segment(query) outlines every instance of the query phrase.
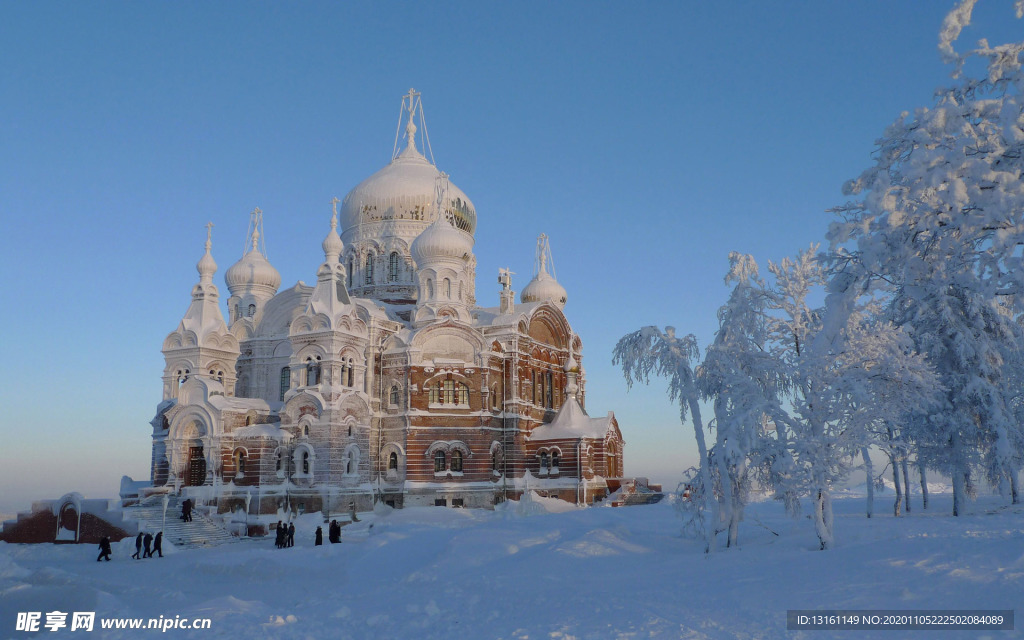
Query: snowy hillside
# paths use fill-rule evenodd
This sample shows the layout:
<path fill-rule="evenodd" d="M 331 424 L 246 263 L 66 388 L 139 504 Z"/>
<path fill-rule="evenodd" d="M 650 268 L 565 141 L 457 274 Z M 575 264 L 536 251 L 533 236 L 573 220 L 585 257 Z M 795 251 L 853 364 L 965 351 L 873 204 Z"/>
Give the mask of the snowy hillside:
<path fill-rule="evenodd" d="M 761 638 L 900 637 L 899 632 L 786 632 L 786 609 L 839 608 L 923 609 L 950 608 L 1024 609 L 1024 508 L 1007 508 L 1001 499 L 981 498 L 967 517 L 950 518 L 951 496 L 939 494 L 929 515 L 862 517 L 863 498 L 836 499 L 836 548 L 822 552 L 809 520 L 786 518 L 780 505 L 770 502 L 751 505 L 741 526 L 741 548 L 704 556 L 698 544 L 678 537 L 679 520 L 671 504 L 616 509 L 596 508 L 549 513 L 545 500 L 496 512 L 423 507 L 375 515 L 344 529 L 343 544 L 313 547 L 314 515 L 301 518 L 295 549 L 275 550 L 272 539 L 251 540 L 207 550 L 171 552 L 163 559 L 131 561 L 132 540 L 115 545 L 113 562 L 98 564 L 92 546 L 0 545 L 0 637 L 32 637 L 14 630 L 17 611 L 97 611 L 97 617 L 211 617 L 210 630 L 153 632 L 98 630 L 80 637 L 105 638 L 163 637 L 352 638 Z M 941 638 L 1021 638 L 1020 631 L 979 633 L 946 631 Z"/>

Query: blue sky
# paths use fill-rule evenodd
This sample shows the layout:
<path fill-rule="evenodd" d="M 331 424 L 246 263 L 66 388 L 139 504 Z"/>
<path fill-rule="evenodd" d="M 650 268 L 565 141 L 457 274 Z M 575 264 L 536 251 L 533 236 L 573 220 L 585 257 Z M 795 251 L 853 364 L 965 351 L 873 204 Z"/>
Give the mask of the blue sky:
<path fill-rule="evenodd" d="M 936 50 L 938 29 L 951 2 L 855 2 L 272 3 L 268 2 L 0 3 L 0 359 L 0 511 L 29 506 L 28 501 L 76 490 L 95 497 L 116 495 L 120 475 L 148 476 L 151 419 L 160 397 L 161 344 L 188 306 L 208 221 L 212 221 L 217 280 L 242 253 L 249 210 L 264 210 L 268 254 L 286 286 L 315 279 L 333 196 L 340 197 L 390 160 L 401 96 L 412 86 L 421 91 L 435 160 L 477 205 L 477 298 L 485 306 L 498 304 L 497 268 L 512 267 L 516 291 L 530 278 L 536 235 L 549 234 L 558 278 L 569 292 L 568 316 L 583 339 L 590 413 L 616 412 L 627 443 L 627 471 L 673 485 L 696 455 L 661 382 L 627 392 L 610 353 L 618 337 L 647 324 L 671 324 L 709 344 L 728 290 L 722 283 L 730 250 L 751 253 L 763 264 L 820 241 L 831 218 L 824 210 L 843 201 L 840 185 L 870 165 L 873 142 L 901 111 L 930 104 L 933 91 L 948 80 Z M 1008 1 L 982 3 L 963 39 L 1019 40 L 1022 27 Z"/>

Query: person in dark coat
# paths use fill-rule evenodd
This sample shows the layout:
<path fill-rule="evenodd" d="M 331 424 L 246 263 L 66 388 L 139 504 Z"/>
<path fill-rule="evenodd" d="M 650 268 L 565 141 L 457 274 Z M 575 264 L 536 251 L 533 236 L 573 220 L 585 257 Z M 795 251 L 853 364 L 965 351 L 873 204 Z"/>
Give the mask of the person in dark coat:
<path fill-rule="evenodd" d="M 153 536 L 147 531 L 143 539 L 144 549 L 143 558 L 148 558 L 152 557 L 151 544 L 152 546 Z"/>
<path fill-rule="evenodd" d="M 135 559 L 140 559 L 140 554 L 142 550 L 142 545 L 144 534 L 144 532 L 140 532 L 136 539 L 136 551 L 131 557 Z"/>
<path fill-rule="evenodd" d="M 329 541 L 333 544 L 340 542 L 340 528 L 336 520 L 332 520 L 329 526 Z"/>
<path fill-rule="evenodd" d="M 283 548 L 285 540 L 285 531 L 284 526 L 282 521 L 278 521 L 276 529 L 276 537 L 275 544 L 278 549 Z"/>
<path fill-rule="evenodd" d="M 322 527 L 318 526 L 315 533 L 315 546 L 321 546 L 323 541 Z"/>
<path fill-rule="evenodd" d="M 183 510 L 184 518 L 185 522 L 192 522 L 192 516 L 193 504 L 190 498 L 185 500 L 183 504 Z"/>
<path fill-rule="evenodd" d="M 111 545 L 109 537 L 103 537 L 99 543 L 99 547 L 100 553 L 97 559 L 97 563 L 102 559 L 106 558 L 106 561 L 110 561 L 111 549 Z"/>
<path fill-rule="evenodd" d="M 295 528 L 294 523 L 291 523 L 288 528 L 287 542 L 287 546 L 290 547 L 294 546 L 294 542 Z"/>
<path fill-rule="evenodd" d="M 162 558 L 162 530 L 155 535 L 154 541 L 153 552 L 157 554 Z"/>

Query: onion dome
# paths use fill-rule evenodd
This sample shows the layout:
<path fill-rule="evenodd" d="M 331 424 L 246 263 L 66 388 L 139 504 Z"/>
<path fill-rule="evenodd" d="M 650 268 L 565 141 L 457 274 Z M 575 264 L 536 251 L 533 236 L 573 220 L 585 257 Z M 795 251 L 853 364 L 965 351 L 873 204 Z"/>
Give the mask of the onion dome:
<path fill-rule="evenodd" d="M 565 288 L 559 284 L 555 278 L 545 272 L 541 272 L 530 281 L 521 293 L 521 302 L 525 303 L 551 300 L 563 308 L 567 301 L 567 292 Z"/>
<path fill-rule="evenodd" d="M 565 373 L 576 373 L 578 374 L 580 370 L 578 362 L 575 358 L 570 346 L 570 351 L 569 356 L 565 363 L 564 368 Z"/>
<path fill-rule="evenodd" d="M 455 228 L 444 216 L 440 216 L 413 241 L 411 248 L 412 255 L 418 267 L 422 268 L 425 265 L 438 260 L 464 260 L 472 251 L 474 243 L 473 237 L 468 233 Z"/>
<path fill-rule="evenodd" d="M 406 128 L 407 146 L 401 153 L 396 155 L 389 164 L 366 179 L 349 192 L 342 202 L 340 223 L 346 233 L 360 225 L 395 220 L 429 223 L 438 215 L 435 206 L 435 184 L 440 171 L 416 148 L 415 135 L 417 128 L 410 117 Z M 444 211 L 452 217 L 453 223 L 459 230 L 471 234 L 475 231 L 476 215 L 474 206 L 464 192 L 454 185 L 449 185 L 444 204 Z"/>
<path fill-rule="evenodd" d="M 344 248 L 343 244 L 337 231 L 337 217 L 335 208 L 335 213 L 331 219 L 331 229 L 321 245 L 325 255 L 325 261 L 329 263 L 337 263 L 340 256 Z M 335 198 L 334 202 L 338 202 Z"/>
<path fill-rule="evenodd" d="M 549 274 L 548 264 L 553 264 L 548 236 L 542 233 L 538 238 L 535 265 L 535 274 L 533 278 L 521 292 L 521 302 L 526 303 L 550 300 L 556 303 L 561 309 L 567 302 L 567 290 L 559 284 L 553 274 L 553 265 Z"/>
<path fill-rule="evenodd" d="M 208 235 L 205 245 L 205 252 L 199 261 L 196 266 L 198 272 L 200 276 L 200 284 L 212 284 L 212 279 L 217 269 L 217 265 L 211 254 L 211 248 L 212 244 L 211 240 L 212 226 L 212 222 L 207 224 Z"/>
<path fill-rule="evenodd" d="M 225 274 L 225 279 L 231 295 L 237 295 L 254 288 L 268 288 L 272 293 L 276 292 L 281 282 L 281 277 L 279 273 L 269 262 L 258 247 L 259 229 L 254 229 L 251 238 L 252 242 L 251 247 L 242 258 L 228 269 Z"/>

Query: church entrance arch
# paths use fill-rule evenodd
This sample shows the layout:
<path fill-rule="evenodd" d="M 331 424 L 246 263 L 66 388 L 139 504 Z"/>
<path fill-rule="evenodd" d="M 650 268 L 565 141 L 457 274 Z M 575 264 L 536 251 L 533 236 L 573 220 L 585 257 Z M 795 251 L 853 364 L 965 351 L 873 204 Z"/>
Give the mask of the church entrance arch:
<path fill-rule="evenodd" d="M 206 464 L 203 447 L 201 443 L 188 446 L 188 458 L 186 478 L 187 483 L 186 486 L 201 486 L 205 483 L 206 471 Z"/>

